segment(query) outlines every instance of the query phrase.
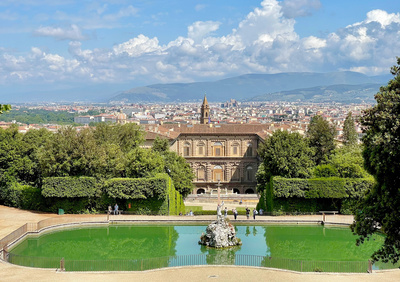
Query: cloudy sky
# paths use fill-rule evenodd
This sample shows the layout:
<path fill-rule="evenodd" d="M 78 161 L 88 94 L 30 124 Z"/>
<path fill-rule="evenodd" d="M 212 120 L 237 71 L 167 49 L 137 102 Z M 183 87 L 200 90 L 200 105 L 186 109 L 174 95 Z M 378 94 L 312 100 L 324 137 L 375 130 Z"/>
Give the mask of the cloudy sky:
<path fill-rule="evenodd" d="M 134 87 L 157 83 L 187 82 L 215 80 L 247 73 L 311 72 L 327 72 L 345 70 L 357 71 L 369 75 L 388 74 L 400 53 L 400 1 L 396 0 L 257 0 L 196 0 L 95 0 L 0 0 L 0 99 L 4 100 L 28 93 L 52 93 L 58 95 L 65 94 L 72 89 L 83 89 L 104 95 Z"/>

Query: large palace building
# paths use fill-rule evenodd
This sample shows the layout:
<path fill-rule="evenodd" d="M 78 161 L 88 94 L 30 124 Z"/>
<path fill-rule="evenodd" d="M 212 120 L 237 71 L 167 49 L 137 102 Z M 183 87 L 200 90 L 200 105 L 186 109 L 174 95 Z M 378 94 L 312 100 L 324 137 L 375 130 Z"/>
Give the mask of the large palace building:
<path fill-rule="evenodd" d="M 267 135 L 267 125 L 259 124 L 210 124 L 210 109 L 205 96 L 201 109 L 200 124 L 166 124 L 154 126 L 150 130 L 147 128 L 148 141 L 158 135 L 170 138 L 171 149 L 186 159 L 190 164 L 196 176 L 194 180 L 195 188 L 192 193 L 196 194 L 209 193 L 216 189 L 218 182 L 222 183 L 221 188 L 229 193 L 246 194 L 251 194 L 256 193 L 256 182 L 255 175 L 260 161 L 257 154 L 257 150 L 260 144 Z"/>

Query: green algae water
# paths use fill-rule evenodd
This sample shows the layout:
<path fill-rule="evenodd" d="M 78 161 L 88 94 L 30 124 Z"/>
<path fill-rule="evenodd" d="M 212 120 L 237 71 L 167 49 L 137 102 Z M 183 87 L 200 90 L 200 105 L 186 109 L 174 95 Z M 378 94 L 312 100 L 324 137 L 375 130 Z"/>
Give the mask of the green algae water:
<path fill-rule="evenodd" d="M 236 234 L 243 242 L 242 246 L 223 250 L 217 250 L 205 247 L 198 244 L 201 234 L 205 232 L 206 226 L 184 225 L 111 225 L 107 226 L 78 228 L 45 233 L 39 236 L 32 236 L 28 237 L 10 251 L 11 257 L 21 257 L 54 258 L 57 262 L 61 257 L 67 261 L 107 261 L 112 260 L 131 261 L 156 258 L 186 257 L 200 255 L 206 255 L 191 264 L 225 264 L 248 265 L 247 256 L 260 258 L 251 265 L 265 265 L 265 257 L 307 261 L 363 261 L 367 262 L 373 252 L 381 246 L 384 240 L 383 236 L 376 235 L 369 241 L 357 247 L 355 243 L 356 238 L 347 227 L 326 227 L 318 225 L 273 225 L 235 226 Z M 168 266 L 181 265 L 177 260 L 169 259 L 163 262 L 162 266 Z M 240 261 L 238 257 L 246 259 Z M 20 263 L 15 259 L 16 265 Z"/>

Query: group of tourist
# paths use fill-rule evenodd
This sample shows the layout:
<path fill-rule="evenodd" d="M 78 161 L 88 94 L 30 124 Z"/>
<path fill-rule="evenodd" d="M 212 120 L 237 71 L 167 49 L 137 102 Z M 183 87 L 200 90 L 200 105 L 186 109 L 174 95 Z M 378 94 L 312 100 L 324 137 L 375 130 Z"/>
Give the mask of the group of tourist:
<path fill-rule="evenodd" d="M 250 216 L 250 210 L 247 206 L 246 209 L 246 216 L 248 220 Z M 253 212 L 253 218 L 255 221 L 256 216 L 258 213 L 258 212 L 254 207 L 252 214 Z M 261 212 L 262 208 L 261 210 L 260 208 L 260 214 Z"/>
<path fill-rule="evenodd" d="M 224 204 L 223 200 L 222 203 L 223 204 L 218 204 L 217 207 L 217 220 L 222 219 L 222 207 Z M 255 220 L 257 214 L 263 215 L 263 211 L 261 208 L 259 213 L 254 207 L 252 214 L 253 212 L 253 219 Z M 235 207 L 234 209 L 233 207 L 232 212 L 236 221 L 238 213 L 238 212 Z M 246 216 L 248 220 L 250 217 L 250 210 L 246 205 Z M 228 214 L 228 209 L 226 206 L 224 209 L 224 217 L 227 218 Z"/>
<path fill-rule="evenodd" d="M 108 214 L 112 214 L 112 212 L 115 216 L 116 215 L 120 214 L 119 209 L 119 207 L 117 203 L 116 203 L 114 207 L 114 211 L 111 206 L 110 204 L 108 207 Z"/>

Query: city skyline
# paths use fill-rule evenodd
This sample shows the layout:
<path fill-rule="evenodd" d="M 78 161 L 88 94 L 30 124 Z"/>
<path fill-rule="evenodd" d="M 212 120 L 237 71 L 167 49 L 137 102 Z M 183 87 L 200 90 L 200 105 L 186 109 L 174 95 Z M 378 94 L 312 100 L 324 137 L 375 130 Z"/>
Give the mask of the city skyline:
<path fill-rule="evenodd" d="M 47 94 L 43 97 L 62 96 L 74 91 L 80 95 L 94 93 L 100 96 L 109 96 L 117 91 L 155 83 L 173 83 L 216 80 L 248 73 L 310 72 L 324 72 L 350 70 L 370 75 L 388 74 L 391 66 L 395 63 L 396 51 L 400 49 L 400 8 L 396 1 L 337 1 L 315 0 L 213 1 L 106 1 L 86 2 L 72 0 L 52 1 L 17 1 L 1 1 L 0 10 L 0 99 L 6 102 L 11 97 Z"/>

